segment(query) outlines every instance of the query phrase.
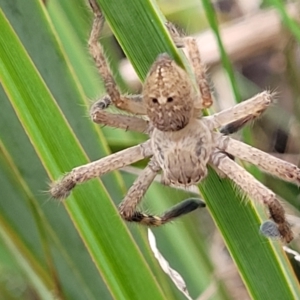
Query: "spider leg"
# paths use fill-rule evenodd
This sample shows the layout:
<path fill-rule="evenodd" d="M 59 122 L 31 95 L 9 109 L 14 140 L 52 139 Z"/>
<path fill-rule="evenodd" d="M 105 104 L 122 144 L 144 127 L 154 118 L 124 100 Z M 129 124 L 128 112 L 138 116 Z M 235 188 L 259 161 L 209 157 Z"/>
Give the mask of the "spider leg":
<path fill-rule="evenodd" d="M 145 120 L 140 117 L 121 114 L 112 113 L 102 109 L 102 102 L 98 101 L 92 105 L 90 110 L 90 114 L 92 121 L 98 124 L 101 124 L 116 128 L 140 132 L 145 133 L 149 133 L 149 121 Z"/>
<path fill-rule="evenodd" d="M 228 109 L 222 111 L 213 115 L 206 117 L 202 119 L 208 121 L 209 126 L 212 130 L 224 126 L 220 131 L 224 134 L 230 134 L 237 131 L 242 127 L 248 122 L 260 116 L 269 106 L 272 102 L 272 93 L 266 91 L 259 94 Z"/>
<path fill-rule="evenodd" d="M 257 166 L 261 169 L 268 173 L 286 181 L 294 183 L 298 185 L 300 184 L 300 169 L 296 166 L 253 147 L 250 146 L 242 142 L 233 139 L 229 137 L 222 136 L 218 133 L 214 133 L 217 137 L 218 143 L 218 148 L 223 151 L 239 158 L 252 164 Z"/>
<path fill-rule="evenodd" d="M 143 197 L 157 174 L 160 170 L 160 168 L 156 161 L 152 159 L 147 166 L 141 173 L 129 190 L 126 196 L 122 202 L 119 207 L 119 212 L 123 219 L 130 222 L 137 222 L 147 226 L 159 226 L 164 224 L 174 219 L 190 212 L 200 207 L 204 207 L 205 203 L 198 199 L 191 198 L 184 201 L 174 206 L 169 210 L 165 212 L 160 216 L 156 216 L 148 214 L 142 212 L 137 210 L 138 204 L 142 201 Z"/>
<path fill-rule="evenodd" d="M 201 56 L 195 38 L 189 37 L 181 36 L 175 27 L 171 22 L 166 22 L 166 26 L 173 40 L 177 47 L 185 47 L 188 53 L 188 56 L 194 71 L 196 82 L 197 83 L 202 97 L 200 107 L 196 108 L 202 109 L 207 108 L 211 106 L 213 102 L 212 97 L 210 90 L 209 85 L 206 78 L 206 68 L 202 64 L 201 60 Z"/>
<path fill-rule="evenodd" d="M 104 17 L 98 5 L 95 0 L 88 0 L 94 14 L 94 18 L 92 28 L 89 39 L 88 44 L 90 53 L 94 60 L 97 68 L 103 80 L 107 94 L 104 98 L 99 100 L 105 108 L 111 103 L 112 103 L 118 108 L 134 114 L 146 114 L 146 111 L 142 102 L 140 95 L 132 96 L 127 96 L 121 95 L 116 83 L 114 79 L 111 71 L 107 63 L 104 51 L 101 45 L 98 41 L 104 22 Z"/>
<path fill-rule="evenodd" d="M 60 199 L 64 199 L 68 197 L 71 191 L 76 185 L 97 177 L 101 176 L 107 173 L 138 161 L 143 159 L 152 155 L 152 149 L 150 143 L 150 139 L 148 141 L 133 147 L 115 153 L 96 161 L 74 168 L 72 171 L 63 176 L 63 178 L 51 184 L 50 189 L 50 194 L 55 198 Z"/>
<path fill-rule="evenodd" d="M 276 224 L 281 237 L 282 241 L 288 243 L 293 239 L 293 234 L 291 230 L 290 226 L 286 219 L 284 210 L 282 206 L 274 193 L 263 185 L 244 169 L 229 158 L 224 153 L 220 152 L 214 152 L 211 159 L 212 164 L 214 165 L 228 176 L 232 180 L 244 191 L 252 198 L 267 206 L 269 211 L 270 217 Z"/>

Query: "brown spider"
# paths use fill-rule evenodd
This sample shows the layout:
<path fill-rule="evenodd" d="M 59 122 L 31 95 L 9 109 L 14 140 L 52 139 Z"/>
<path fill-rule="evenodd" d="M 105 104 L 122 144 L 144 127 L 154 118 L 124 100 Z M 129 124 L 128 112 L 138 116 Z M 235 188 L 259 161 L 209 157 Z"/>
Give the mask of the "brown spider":
<path fill-rule="evenodd" d="M 290 242 L 294 237 L 285 216 L 285 212 L 275 194 L 227 156 L 234 156 L 253 164 L 265 171 L 284 180 L 298 184 L 300 180 L 300 169 L 293 165 L 229 137 L 226 135 L 239 129 L 246 123 L 261 115 L 272 102 L 272 94 L 266 91 L 228 109 L 207 117 L 202 117 L 201 110 L 212 106 L 212 98 L 205 76 L 205 72 L 201 63 L 199 51 L 193 38 L 189 37 L 181 37 L 171 24 L 166 25 L 177 46 L 186 48 L 194 74 L 197 88 L 186 71 L 181 68 L 166 54 L 160 54 L 150 69 L 144 84 L 142 95 L 125 96 L 121 95 L 109 69 L 101 45 L 97 42 L 104 22 L 104 18 L 95 0 L 88 0 L 95 16 L 89 40 L 89 50 L 103 79 L 108 95 L 98 101 L 92 106 L 90 114 L 94 122 L 114 127 L 147 133 L 151 139 L 138 145 L 108 156 L 94 162 L 75 168 L 51 186 L 50 192 L 54 198 L 63 199 L 67 197 L 72 189 L 78 184 L 151 156 L 150 161 L 131 187 L 119 208 L 120 214 L 125 220 L 158 226 L 204 205 L 202 201 L 193 199 L 187 200 L 172 208 L 159 217 L 143 213 L 136 209 L 158 172 L 162 169 L 162 184 L 186 187 L 196 184 L 206 176 L 208 164 L 229 178 L 252 198 L 263 204 L 268 208 L 271 221 L 264 222 L 262 231 L 268 236 L 280 236 L 283 242 Z M 134 115 L 113 114 L 105 110 L 111 104 Z M 215 130 L 221 128 L 220 133 Z"/>

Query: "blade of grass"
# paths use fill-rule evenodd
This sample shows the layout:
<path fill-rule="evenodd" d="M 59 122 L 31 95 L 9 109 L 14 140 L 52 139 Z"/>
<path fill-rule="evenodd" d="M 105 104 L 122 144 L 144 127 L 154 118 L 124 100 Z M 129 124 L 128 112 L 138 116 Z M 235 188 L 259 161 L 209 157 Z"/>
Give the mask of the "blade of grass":
<path fill-rule="evenodd" d="M 55 237 L 47 231 L 47 242 L 51 241 L 51 249 L 55 258 L 55 267 L 59 273 L 60 284 L 64 287 L 64 291 L 70 292 L 80 298 L 88 297 L 92 290 L 96 295 L 101 292 L 105 296 L 103 285 L 101 290 L 101 280 L 95 267 L 84 247 L 65 210 L 62 205 L 58 205 L 53 201 L 49 201 L 49 196 L 41 191 L 46 189 L 48 179 L 42 165 L 13 111 L 8 102 L 0 87 L 1 109 L 0 125 L 1 139 L 4 145 L 5 152 L 13 158 L 9 161 L 6 155 L 1 155 L 1 176 L 1 192 L 0 203 L 1 207 L 0 211 L 6 218 L 10 220 L 10 224 L 30 248 L 32 255 L 41 261 L 46 266 L 48 258 L 42 247 L 43 240 L 38 236 L 39 226 L 46 226 L 49 221 L 52 230 L 55 234 Z M 39 208 L 46 215 L 46 219 L 43 217 L 37 222 L 31 206 L 34 202 L 38 202 Z M 29 189 L 25 189 L 21 181 L 25 181 Z M 9 162 L 13 159 L 14 166 Z M 15 173 L 14 169 L 17 169 L 19 174 Z M 48 132 L 44 127 L 44 133 Z M 10 128 L 9 132 L 6 128 Z"/>
<path fill-rule="evenodd" d="M 34 220 L 39 233 L 43 251 L 45 255 L 47 274 L 51 277 L 53 288 L 51 286 L 52 294 L 61 295 L 61 286 L 63 286 L 65 291 L 67 285 L 65 281 L 58 280 L 59 277 L 57 273 L 56 262 L 51 253 L 51 249 L 57 248 L 57 250 L 69 267 L 68 274 L 73 273 L 72 280 L 76 282 L 83 294 L 83 296 L 92 299 L 93 297 L 89 287 L 85 282 L 82 271 L 78 270 L 80 269 L 78 262 L 75 262 L 70 255 L 70 251 L 68 251 L 62 243 L 58 234 L 58 231 L 51 227 L 51 223 L 47 219 L 46 215 L 40 206 L 35 196 L 32 192 L 16 166 L 15 162 L 4 145 L 0 140 L 0 158 L 1 172 L 5 172 L 6 177 L 10 178 L 15 191 L 19 190 L 20 195 L 18 197 L 18 206 L 20 206 L 20 202 L 26 203 L 32 215 L 30 218 Z M 8 194 L 10 197 L 10 203 L 9 207 L 14 211 L 14 215 L 18 216 L 15 207 L 12 207 L 12 203 L 13 193 L 6 193 L 2 188 L 3 195 Z M 31 243 L 30 251 L 35 259 L 40 258 L 34 250 Z M 9 219 L 9 217 L 4 215 L 7 208 L 2 206 L 1 213 L 3 219 Z M 23 236 L 22 232 L 17 231 L 19 238 L 26 241 L 26 237 Z M 32 231 L 28 227 L 28 221 L 26 221 L 26 231 L 29 231 L 32 237 Z M 7 226 L 12 225 L 11 219 L 10 222 L 6 222 Z M 40 274 L 36 274 L 42 279 L 44 277 Z M 24 219 L 24 207 L 22 207 L 23 217 Z M 33 259 L 26 258 L 27 262 Z M 59 266 L 63 266 L 61 262 Z M 40 261 L 35 263 L 40 264 Z M 23 145 L 23 149 L 25 149 L 24 144 Z M 13 237 L 18 235 L 16 234 Z"/>
<path fill-rule="evenodd" d="M 29 249 L 20 241 L 18 235 L 14 233 L 7 222 L 0 216 L 0 235 L 6 246 L 14 257 L 17 262 L 21 267 L 33 286 L 34 286 L 37 293 L 42 299 L 47 299 L 51 300 L 54 297 L 53 290 L 49 276 L 41 267 L 33 256 Z"/>
<path fill-rule="evenodd" d="M 219 179 L 211 170 L 210 174 L 200 188 L 215 221 L 220 229 L 250 293 L 256 299 L 264 299 L 270 297 L 270 293 L 276 298 L 294 298 L 299 292 L 299 287 L 288 262 L 279 245 L 265 239 L 259 235 L 258 230 L 261 221 L 257 213 L 250 203 L 242 204 L 242 198 L 232 187 L 228 181 Z M 142 1 L 134 2 L 130 8 L 131 19 L 125 18 L 129 4 L 125 1 L 112 1 L 98 0 L 110 25 L 128 58 L 132 63 L 140 76 L 144 78 L 151 64 L 159 53 L 170 51 L 169 38 L 165 38 L 166 32 L 161 20 L 157 20 L 157 15 L 149 15 L 155 10 L 148 1 Z M 278 282 L 278 286 L 274 287 L 274 282 Z M 174 57 L 173 48 L 170 54 Z M 151 39 L 151 49 L 148 43 Z M 154 27 L 154 23 L 160 24 Z M 142 30 L 147 27 L 147 31 Z"/>
<path fill-rule="evenodd" d="M 16 37 L 5 16 L 1 13 L 0 22 L 5 34 L 1 35 L 0 45 L 1 49 L 1 80 L 7 94 L 21 122 L 43 163 L 52 178 L 60 173 L 62 169 L 70 169 L 76 158 L 86 162 L 86 157 L 65 120 L 61 115 L 52 97 L 35 68 Z M 132 241 L 123 223 L 119 220 L 114 220 L 113 227 L 108 216 L 116 215 L 116 210 L 103 187 L 99 183 L 94 182 L 91 189 L 83 195 L 79 190 L 66 205 L 72 219 L 83 237 L 96 265 L 107 283 L 112 294 L 117 298 L 123 298 L 140 299 L 141 295 L 146 299 L 150 296 L 159 299 L 163 299 L 163 295 Z M 93 199 L 101 197 L 101 209 L 104 214 L 100 221 L 96 212 L 100 210 L 100 206 L 96 208 Z M 65 154 L 60 153 L 60 143 L 59 136 L 64 137 L 68 142 L 65 149 Z M 58 130 L 51 125 L 56 124 L 60 130 L 60 135 L 56 135 Z M 120 251 L 125 243 L 127 247 L 126 253 Z M 44 127 L 49 128 L 47 137 L 43 131 Z M 43 112 L 45 107 L 47 107 L 47 116 Z M 78 201 L 79 195 L 81 199 L 85 198 L 85 201 Z M 116 246 L 116 241 L 121 248 Z"/>
<path fill-rule="evenodd" d="M 282 19 L 283 24 L 285 25 L 287 29 L 291 32 L 296 39 L 297 39 L 298 43 L 300 42 L 300 28 L 299 19 L 298 22 L 291 17 L 288 13 L 284 2 L 279 0 L 267 0 L 266 2 L 270 4 L 277 9 Z"/>
<path fill-rule="evenodd" d="M 202 0 L 202 2 L 206 11 L 206 14 L 209 21 L 210 25 L 216 36 L 220 50 L 222 62 L 225 69 L 229 75 L 232 88 L 236 97 L 236 93 L 237 83 L 233 74 L 233 69 L 225 50 L 223 46 L 218 27 L 217 17 L 212 4 L 205 0 Z M 283 274 L 285 276 L 289 276 L 286 278 L 290 278 L 294 281 L 295 278 L 290 270 L 288 272 L 289 266 L 285 266 L 285 270 Z M 257 168 L 253 167 L 247 169 L 256 177 L 260 176 L 261 178 L 260 172 Z M 279 263 L 278 267 L 283 262 L 281 253 L 279 253 L 283 251 L 279 248 L 276 248 L 277 254 L 275 253 L 277 257 Z M 248 129 L 244 130 L 244 135 L 245 139 L 248 143 L 251 142 L 251 135 Z M 245 281 L 245 272 L 243 272 L 242 275 Z M 236 102 L 240 100 L 240 98 L 236 98 Z M 258 213 L 263 217 L 264 214 Z M 269 280 L 271 285 L 272 279 Z M 243 220 L 245 216 L 240 218 Z M 297 289 L 299 287 L 295 286 Z M 246 259 L 246 257 L 243 258 Z M 249 281 L 249 276 L 248 279 Z"/>
<path fill-rule="evenodd" d="M 208 0 L 202 0 L 202 3 L 205 10 L 207 19 L 211 28 L 215 35 L 219 49 L 222 63 L 224 68 L 227 73 L 235 98 L 235 101 L 238 102 L 242 101 L 240 92 L 236 82 L 235 77 L 234 71 L 230 60 L 227 54 L 225 49 L 220 35 L 218 23 L 217 18 L 212 2 Z"/>

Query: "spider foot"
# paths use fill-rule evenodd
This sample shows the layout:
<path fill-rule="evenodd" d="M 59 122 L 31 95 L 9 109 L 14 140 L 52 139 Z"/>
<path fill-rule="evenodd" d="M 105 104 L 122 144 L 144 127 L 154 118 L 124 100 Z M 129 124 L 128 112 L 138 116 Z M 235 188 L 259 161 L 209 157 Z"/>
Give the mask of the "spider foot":
<path fill-rule="evenodd" d="M 105 122 L 108 116 L 107 115 L 104 111 L 106 109 L 110 106 L 111 102 L 111 100 L 109 96 L 107 95 L 93 103 L 90 109 L 90 116 L 93 122 L 97 123 L 101 123 L 106 124 Z"/>
<path fill-rule="evenodd" d="M 200 199 L 196 198 L 189 198 L 174 206 L 169 210 L 163 214 L 164 215 L 160 218 L 164 221 L 162 222 L 167 222 L 173 219 L 181 216 L 191 212 L 197 209 L 197 208 L 201 208 L 206 206 L 205 202 Z"/>
<path fill-rule="evenodd" d="M 168 21 L 165 24 L 165 25 L 169 32 L 177 48 L 182 48 L 186 45 L 184 45 L 184 41 L 181 34 L 179 32 L 174 24 Z"/>
<path fill-rule="evenodd" d="M 230 123 L 220 128 L 220 132 L 225 135 L 229 135 L 235 133 L 245 126 L 247 123 L 253 120 L 254 120 L 255 116 L 250 115 L 238 120 Z"/>
<path fill-rule="evenodd" d="M 280 238 L 280 233 L 276 224 L 276 223 L 270 220 L 267 220 L 261 224 L 260 229 L 261 234 L 262 234 L 268 238 Z"/>
<path fill-rule="evenodd" d="M 50 188 L 49 191 L 52 197 L 56 199 L 63 200 L 69 196 L 70 192 L 75 186 L 76 184 L 70 174 L 66 174 L 62 179 L 58 180 L 57 181 L 50 184 Z"/>
<path fill-rule="evenodd" d="M 104 96 L 104 97 L 98 100 L 94 103 L 93 104 L 90 109 L 90 113 L 91 115 L 96 112 L 96 111 L 101 110 L 107 109 L 110 105 L 111 104 L 111 100 L 109 96 L 107 95 Z"/>
<path fill-rule="evenodd" d="M 288 223 L 276 224 L 274 221 L 268 220 L 261 224 L 260 228 L 260 232 L 265 236 L 268 238 L 276 239 L 280 239 L 284 242 L 286 243 L 290 243 L 293 239 L 293 235 L 289 224 Z"/>
<path fill-rule="evenodd" d="M 127 213 L 124 206 L 120 205 L 119 209 L 121 217 L 129 222 L 135 222 L 140 223 L 147 226 L 160 226 L 171 221 L 176 218 L 189 213 L 197 209 L 197 208 L 201 208 L 206 206 L 205 202 L 197 198 L 190 198 L 174 206 L 166 212 L 161 216 L 155 216 L 137 211 Z"/>

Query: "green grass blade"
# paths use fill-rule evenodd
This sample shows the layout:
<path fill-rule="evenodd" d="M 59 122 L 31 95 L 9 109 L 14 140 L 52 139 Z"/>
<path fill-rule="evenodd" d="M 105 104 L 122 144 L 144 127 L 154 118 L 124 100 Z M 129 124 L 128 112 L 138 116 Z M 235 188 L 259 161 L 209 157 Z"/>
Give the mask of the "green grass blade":
<path fill-rule="evenodd" d="M 39 232 L 39 238 L 35 238 L 37 242 L 41 241 L 46 263 L 41 266 L 41 255 L 36 251 L 38 247 L 32 245 L 32 238 L 31 238 L 30 249 L 26 249 L 26 245 L 22 245 L 26 239 L 28 244 L 28 236 L 23 232 L 15 228 L 7 228 L 13 225 L 19 225 L 18 222 L 6 221 L 5 226 L 5 232 L 10 234 L 6 234 L 5 239 L 11 238 L 10 248 L 14 246 L 19 249 L 20 253 L 16 258 L 23 268 L 23 264 L 19 260 L 19 256 L 25 256 L 26 260 L 35 271 L 40 280 L 43 280 L 49 287 L 49 281 L 51 285 L 49 289 L 53 295 L 61 296 L 60 285 L 66 288 L 67 283 L 63 281 L 59 283 L 57 280 L 60 275 L 55 265 L 51 252 L 50 246 L 57 248 L 61 256 L 63 256 L 64 260 L 69 267 L 69 276 L 77 283 L 84 295 L 91 299 L 92 297 L 90 290 L 82 277 L 83 273 L 76 269 L 80 268 L 78 262 L 73 261 L 67 248 L 63 245 L 57 232 L 51 225 L 35 196 L 30 189 L 26 181 L 26 177 L 19 172 L 16 162 L 9 154 L 4 144 L 0 143 L 1 156 L 0 157 L 1 170 L 13 181 L 13 186 L 14 192 L 18 191 L 15 197 L 14 193 L 5 193 L 2 186 L 3 196 L 7 194 L 10 200 L 8 207 L 4 207 L 2 202 L 1 216 L 3 220 L 9 219 L 6 213 L 13 209 L 13 214 L 16 220 L 20 217 L 18 214 L 18 209 L 21 205 L 22 217 L 22 221 L 20 225 L 26 229 L 26 234 L 28 231 L 31 237 L 33 236 L 33 230 L 28 226 L 30 221 L 23 221 L 26 210 L 32 214 L 27 217 L 35 221 L 36 227 Z M 16 197 L 17 199 L 17 208 L 11 204 Z M 22 143 L 24 151 L 26 148 L 23 142 Z M 26 278 L 29 277 L 26 269 Z M 17 230 L 17 233 L 11 234 L 12 232 Z M 35 287 L 35 281 L 31 283 Z M 62 263 L 59 264 L 62 268 Z M 70 276 L 72 272 L 73 276 Z"/>
<path fill-rule="evenodd" d="M 284 2 L 279 0 L 267 0 L 266 2 L 270 4 L 275 7 L 278 11 L 282 19 L 283 24 L 285 25 L 287 29 L 291 32 L 296 39 L 297 39 L 298 43 L 300 42 L 300 28 L 299 19 L 298 22 L 293 18 L 288 13 Z"/>
<path fill-rule="evenodd" d="M 269 250 L 264 247 L 261 248 L 261 252 L 258 256 L 255 248 L 251 256 L 251 250 L 244 256 L 245 252 L 243 251 L 244 245 L 235 245 L 235 241 L 244 240 L 243 233 L 248 231 L 250 236 L 252 230 L 252 235 L 257 237 L 257 231 L 261 218 L 266 218 L 264 214 L 258 212 L 258 216 L 254 214 L 250 215 L 247 211 L 232 208 L 235 213 L 235 218 L 239 219 L 240 227 L 239 232 L 235 230 L 231 232 L 226 228 L 220 227 L 218 220 L 216 222 L 225 237 L 230 234 L 231 238 L 225 238 L 226 242 L 231 252 L 235 259 L 245 283 L 253 297 L 259 299 L 270 294 L 269 288 L 273 290 L 272 286 L 272 282 L 280 282 L 284 279 L 281 286 L 274 292 L 274 296 L 281 297 L 280 294 L 284 289 L 288 290 L 292 285 L 291 293 L 297 295 L 299 287 L 295 280 L 295 277 L 289 264 L 285 262 L 286 258 L 282 254 L 282 250 L 279 244 L 273 243 L 274 248 Z M 221 55 L 221 60 L 224 68 L 228 74 L 233 92 L 237 101 L 240 100 L 237 84 L 232 66 L 226 53 L 220 35 L 219 27 L 215 11 L 212 4 L 205 0 L 201 1 L 205 9 L 207 18 L 216 37 Z M 280 274 L 274 270 L 268 270 L 265 274 L 265 278 L 257 276 L 254 266 L 265 265 L 268 259 L 270 267 L 277 260 L 276 268 L 278 268 L 283 272 Z M 233 222 L 231 215 L 224 214 L 224 222 L 231 223 Z M 247 128 L 244 133 L 246 142 L 252 142 Z M 257 177 L 261 173 L 253 166 L 250 171 Z M 251 241 L 246 238 L 245 241 L 255 244 L 263 242 L 259 238 L 255 241 Z M 257 224 L 257 227 L 247 228 L 250 224 Z M 215 205 L 211 208 L 215 210 L 221 209 Z M 271 272 L 276 272 L 276 275 L 268 276 Z M 226 207 L 232 204 L 226 201 Z M 213 195 L 212 185 L 209 190 Z M 213 197 L 218 197 L 223 196 L 220 194 Z M 237 251 L 236 255 L 231 251 Z M 262 285 L 260 280 L 264 280 Z M 275 278 L 278 274 L 279 278 Z M 248 222 L 243 221 L 248 219 Z"/>
<path fill-rule="evenodd" d="M 26 249 L 26 246 L 20 241 L 18 236 L 1 216 L 0 219 L 0 235 L 10 253 L 14 258 L 28 278 L 38 295 L 43 299 L 53 299 L 53 287 L 50 280 L 49 275 L 41 267 L 35 257 L 33 257 L 29 249 Z"/>
<path fill-rule="evenodd" d="M 200 187 L 212 215 L 216 223 L 220 229 L 248 289 L 251 294 L 255 299 L 276 298 L 286 299 L 295 297 L 299 292 L 299 286 L 289 265 L 283 252 L 277 244 L 266 240 L 265 238 L 259 235 L 259 225 L 261 222 L 260 217 L 250 203 L 244 204 L 241 197 L 234 190 L 229 182 L 225 180 L 221 180 L 211 171 L 210 175 Z M 158 53 L 164 52 L 168 52 L 170 39 L 164 39 L 165 31 L 162 27 L 159 32 L 155 32 L 156 28 L 152 26 L 148 25 L 149 20 L 156 20 L 154 15 L 149 16 L 153 9 L 149 7 L 149 1 L 139 1 L 139 6 L 135 3 L 130 9 L 131 15 L 140 17 L 130 20 L 125 18 L 128 6 L 126 1 L 109 1 L 99 0 L 107 19 L 113 30 L 124 51 L 133 64 L 138 70 L 138 74 L 143 78 Z M 143 67 L 142 71 L 137 66 L 139 57 L 143 57 L 143 66 L 146 61 L 150 61 L 148 66 Z M 147 51 L 147 58 L 145 55 L 146 39 L 151 37 L 151 49 L 148 44 Z M 165 48 L 161 49 L 158 41 L 165 43 Z M 274 288 L 274 282 L 279 283 Z M 150 54 L 150 48 L 153 52 Z"/>
<path fill-rule="evenodd" d="M 51 94 L 17 38 L 5 15 L 1 13 L 0 22 L 5 34 L 1 35 L 0 43 L 1 59 L 1 82 L 14 108 L 38 155 L 52 178 L 56 177 L 65 169 L 70 169 L 75 160 L 88 161 L 81 148 L 53 99 Z M 117 215 L 115 207 L 108 196 L 106 191 L 99 182 L 93 182 L 85 194 L 79 191 L 66 204 L 69 213 L 83 238 L 96 266 L 106 282 L 112 295 L 119 299 L 123 298 L 140 299 L 141 295 L 146 299 L 151 296 L 162 300 L 163 295 L 145 263 L 122 221 L 117 218 L 112 224 L 109 216 Z M 61 139 L 68 141 L 62 151 Z M 101 198 L 101 205 L 93 200 L 93 199 Z M 103 211 L 103 216 L 99 219 L 98 212 Z M 44 134 L 43 128 L 47 128 L 47 135 Z M 122 251 L 126 244 L 126 252 Z M 47 114 L 45 114 L 45 108 L 47 108 Z"/>
<path fill-rule="evenodd" d="M 241 101 L 241 95 L 235 79 L 235 76 L 233 68 L 230 60 L 223 45 L 223 43 L 220 35 L 218 23 L 216 14 L 212 2 L 208 0 L 202 0 L 202 3 L 206 13 L 207 18 L 211 28 L 215 35 L 219 49 L 222 63 L 223 63 L 223 66 L 227 73 L 235 98 L 236 103 Z"/>

